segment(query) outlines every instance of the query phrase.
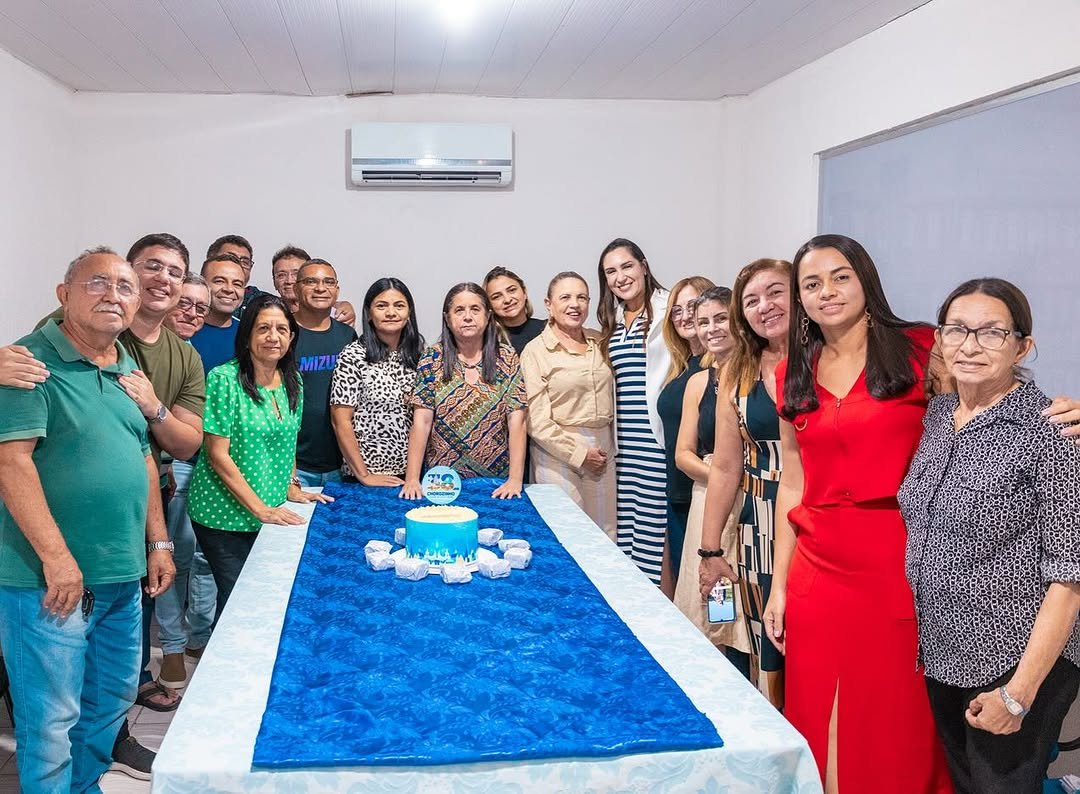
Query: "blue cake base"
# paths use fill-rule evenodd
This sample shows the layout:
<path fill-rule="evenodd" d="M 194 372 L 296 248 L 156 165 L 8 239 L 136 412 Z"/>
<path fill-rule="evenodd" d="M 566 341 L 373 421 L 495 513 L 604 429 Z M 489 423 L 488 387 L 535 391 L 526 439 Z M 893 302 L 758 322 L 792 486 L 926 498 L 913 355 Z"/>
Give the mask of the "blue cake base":
<path fill-rule="evenodd" d="M 467 520 L 454 522 L 428 522 L 415 520 L 406 513 L 405 520 L 405 546 L 408 556 L 424 559 L 430 566 L 437 567 L 448 564 L 474 565 L 477 561 L 478 539 L 477 541 L 478 522 L 475 517 Z"/>

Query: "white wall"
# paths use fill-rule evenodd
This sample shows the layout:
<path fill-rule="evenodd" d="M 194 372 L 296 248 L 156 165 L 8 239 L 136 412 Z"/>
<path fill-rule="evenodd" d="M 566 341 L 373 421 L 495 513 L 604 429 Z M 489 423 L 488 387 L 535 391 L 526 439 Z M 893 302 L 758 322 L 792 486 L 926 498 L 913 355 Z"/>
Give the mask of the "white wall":
<path fill-rule="evenodd" d="M 461 280 L 480 280 L 490 267 L 503 263 L 524 277 L 543 317 L 542 298 L 551 274 L 575 268 L 595 282 L 597 255 L 616 236 L 632 237 L 643 247 L 661 278 L 669 283 L 690 271 L 717 272 L 720 241 L 718 121 L 723 109 L 718 103 L 524 100 L 430 96 L 353 99 L 244 96 L 79 95 L 75 98 L 81 138 L 90 153 L 79 169 L 78 239 L 85 241 L 104 239 L 123 247 L 147 231 L 169 230 L 184 239 L 199 262 L 210 240 L 226 232 L 247 235 L 256 249 L 255 283 L 271 289 L 270 258 L 275 249 L 290 241 L 336 264 L 343 283 L 343 295 L 358 305 L 373 278 L 391 273 L 404 279 L 417 297 L 422 330 L 430 335 L 437 329 L 440 303 L 448 287 Z M 346 132 L 352 123 L 367 120 L 510 122 L 515 131 L 515 185 L 508 190 L 346 190 Z"/>
<path fill-rule="evenodd" d="M 52 305 L 51 289 L 64 263 L 80 248 L 103 242 L 122 249 L 146 231 L 169 230 L 183 237 L 199 260 L 211 238 L 230 231 L 248 235 L 256 247 L 257 283 L 269 288 L 269 256 L 282 243 L 295 242 L 339 265 L 346 295 L 357 303 L 373 277 L 396 272 L 414 286 L 427 333 L 433 331 L 442 294 L 456 280 L 480 277 L 493 264 L 505 264 L 525 276 L 538 303 L 550 274 L 565 268 L 579 269 L 593 281 L 597 253 L 610 238 L 623 235 L 639 240 L 665 283 L 699 271 L 727 283 L 741 265 L 759 256 L 789 257 L 816 230 L 816 152 L 1079 66 L 1080 5 L 1073 0 L 938 0 L 750 95 L 717 103 L 531 100 L 422 96 L 356 99 L 247 96 L 71 95 L 4 54 L 0 56 L 0 151 L 10 164 L 0 185 L 0 235 L 18 255 L 0 270 L 8 285 L 17 283 L 26 297 L 0 316 L 0 332 L 12 339 Z M 516 184 L 511 191 L 362 191 L 346 189 L 346 129 L 364 120 L 507 121 L 515 128 Z"/>
<path fill-rule="evenodd" d="M 1080 4 L 1073 0 L 935 0 L 913 12 L 763 88 L 748 97 L 727 101 L 735 169 L 727 184 L 734 197 L 723 202 L 733 211 L 723 219 L 722 258 L 734 270 L 761 256 L 789 258 L 817 229 L 817 152 L 1080 66 Z M 863 241 L 873 253 L 872 241 Z"/>
<path fill-rule="evenodd" d="M 74 136 L 71 124 L 71 92 L 0 50 L 0 238 L 4 247 L 3 264 L 0 268 L 4 309 L 0 314 L 0 344 L 23 336 L 37 320 L 57 305 L 54 290 L 75 252 L 75 186 L 71 177 L 79 156 L 73 149 Z"/>

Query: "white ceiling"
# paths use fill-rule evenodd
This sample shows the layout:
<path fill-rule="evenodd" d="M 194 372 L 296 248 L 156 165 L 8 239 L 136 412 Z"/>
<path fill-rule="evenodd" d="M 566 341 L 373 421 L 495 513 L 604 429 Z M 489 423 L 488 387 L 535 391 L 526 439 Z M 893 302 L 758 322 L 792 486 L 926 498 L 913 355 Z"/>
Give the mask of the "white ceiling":
<path fill-rule="evenodd" d="M 0 47 L 75 90 L 126 92 L 264 93 L 299 95 L 333 95 L 362 92 L 443 93 L 524 97 L 706 99 L 745 94 L 885 24 L 929 0 L 1 0 L 0 5 Z"/>

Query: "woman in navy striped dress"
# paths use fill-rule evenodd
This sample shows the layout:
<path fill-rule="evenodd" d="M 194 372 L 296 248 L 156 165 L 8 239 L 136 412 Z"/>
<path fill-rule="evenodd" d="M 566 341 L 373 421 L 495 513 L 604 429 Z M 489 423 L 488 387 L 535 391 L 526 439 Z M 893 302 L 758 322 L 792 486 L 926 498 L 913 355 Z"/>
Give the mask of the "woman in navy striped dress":
<path fill-rule="evenodd" d="M 667 523 L 666 473 L 662 426 L 656 408 L 658 396 L 671 362 L 661 331 L 668 294 L 656 280 L 641 249 L 633 242 L 620 238 L 609 243 L 602 252 L 598 268 L 600 291 L 597 314 L 605 350 L 615 375 L 617 526 L 617 544 L 655 584 L 659 584 Z"/>

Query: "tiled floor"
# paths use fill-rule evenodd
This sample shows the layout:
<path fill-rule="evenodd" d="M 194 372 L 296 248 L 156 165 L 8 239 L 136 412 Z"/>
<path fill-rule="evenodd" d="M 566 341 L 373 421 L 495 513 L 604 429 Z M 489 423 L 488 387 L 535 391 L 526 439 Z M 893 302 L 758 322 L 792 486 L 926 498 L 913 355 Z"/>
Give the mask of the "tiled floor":
<path fill-rule="evenodd" d="M 134 705 L 129 712 L 129 724 L 131 733 L 146 747 L 154 751 L 158 750 L 167 729 L 175 712 L 160 713 Z M 12 727 L 5 707 L 0 707 L 0 794 L 16 794 L 20 791 L 14 754 L 15 744 Z M 150 790 L 149 782 L 136 780 L 118 772 L 107 772 L 99 783 L 104 794 L 147 794 Z M 161 652 L 156 645 L 152 647 L 151 668 L 155 675 L 160 666 Z M 185 659 L 189 675 L 193 669 L 192 661 Z"/>

